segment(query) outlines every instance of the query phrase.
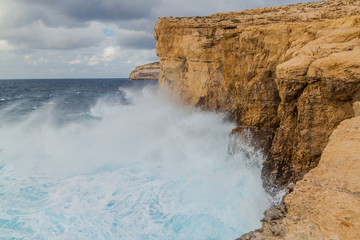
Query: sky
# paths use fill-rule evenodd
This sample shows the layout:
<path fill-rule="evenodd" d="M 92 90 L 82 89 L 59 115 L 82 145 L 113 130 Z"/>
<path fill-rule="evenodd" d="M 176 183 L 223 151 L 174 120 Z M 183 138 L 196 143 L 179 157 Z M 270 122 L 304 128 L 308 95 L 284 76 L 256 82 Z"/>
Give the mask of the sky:
<path fill-rule="evenodd" d="M 56 78 L 127 78 L 135 66 L 157 61 L 153 29 L 158 17 L 203 16 L 221 12 L 238 11 L 261 7 L 283 5 L 304 2 L 310 2 L 308 0 L 171 0 L 0 0 L 0 79 Z"/>

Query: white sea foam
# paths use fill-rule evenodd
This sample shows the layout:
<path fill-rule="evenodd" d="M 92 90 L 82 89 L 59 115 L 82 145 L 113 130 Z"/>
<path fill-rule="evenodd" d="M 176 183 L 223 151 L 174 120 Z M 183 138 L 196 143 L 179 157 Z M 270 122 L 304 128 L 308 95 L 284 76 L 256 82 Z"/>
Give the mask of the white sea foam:
<path fill-rule="evenodd" d="M 127 100 L 131 105 L 124 105 L 106 98 L 101 99 L 82 120 L 60 125 L 56 120 L 56 111 L 53 104 L 48 104 L 35 110 L 21 121 L 0 121 L 0 238 L 51 239 L 233 239 L 250 230 L 260 227 L 260 219 L 269 201 L 262 187 L 260 176 L 262 156 L 254 153 L 249 157 L 239 150 L 228 154 L 229 134 L 234 125 L 225 121 L 221 114 L 207 113 L 184 107 L 174 106 L 155 94 L 153 89 L 146 88 L 141 92 L 126 91 Z M 0 115 L 4 114 L 4 108 Z"/>

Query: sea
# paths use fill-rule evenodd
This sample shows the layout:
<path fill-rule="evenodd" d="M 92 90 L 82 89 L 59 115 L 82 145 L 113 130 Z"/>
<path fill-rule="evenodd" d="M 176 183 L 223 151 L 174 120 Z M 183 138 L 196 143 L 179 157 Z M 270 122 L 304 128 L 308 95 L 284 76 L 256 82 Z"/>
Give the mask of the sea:
<path fill-rule="evenodd" d="M 205 111 L 176 103 L 166 94 L 158 91 L 156 81 L 133 81 L 126 79 L 27 79 L 23 80 L 0 80 L 0 239 L 72 239 L 177 240 L 209 240 L 234 239 L 261 226 L 262 213 L 273 201 L 262 188 L 261 169 L 264 158 L 261 152 L 254 150 L 249 143 L 229 136 L 235 124 L 229 121 L 225 114 Z"/>

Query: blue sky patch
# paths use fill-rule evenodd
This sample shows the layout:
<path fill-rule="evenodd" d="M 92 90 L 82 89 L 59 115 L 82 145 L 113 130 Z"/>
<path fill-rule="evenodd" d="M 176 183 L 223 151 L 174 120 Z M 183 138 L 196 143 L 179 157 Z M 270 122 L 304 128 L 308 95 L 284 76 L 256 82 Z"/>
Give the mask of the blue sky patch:
<path fill-rule="evenodd" d="M 115 36 L 114 32 L 110 29 L 104 28 L 102 29 L 104 34 L 106 35 L 104 36 L 111 37 Z"/>

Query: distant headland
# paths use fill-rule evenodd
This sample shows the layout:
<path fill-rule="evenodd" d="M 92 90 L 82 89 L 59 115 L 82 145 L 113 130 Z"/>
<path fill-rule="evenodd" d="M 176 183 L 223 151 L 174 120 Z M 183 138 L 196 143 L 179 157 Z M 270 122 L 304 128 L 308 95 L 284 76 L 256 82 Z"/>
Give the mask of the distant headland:
<path fill-rule="evenodd" d="M 158 80 L 158 78 L 160 70 L 160 62 L 154 62 L 152 63 L 151 63 L 139 66 L 134 69 L 130 74 L 129 79 L 136 80 Z"/>

